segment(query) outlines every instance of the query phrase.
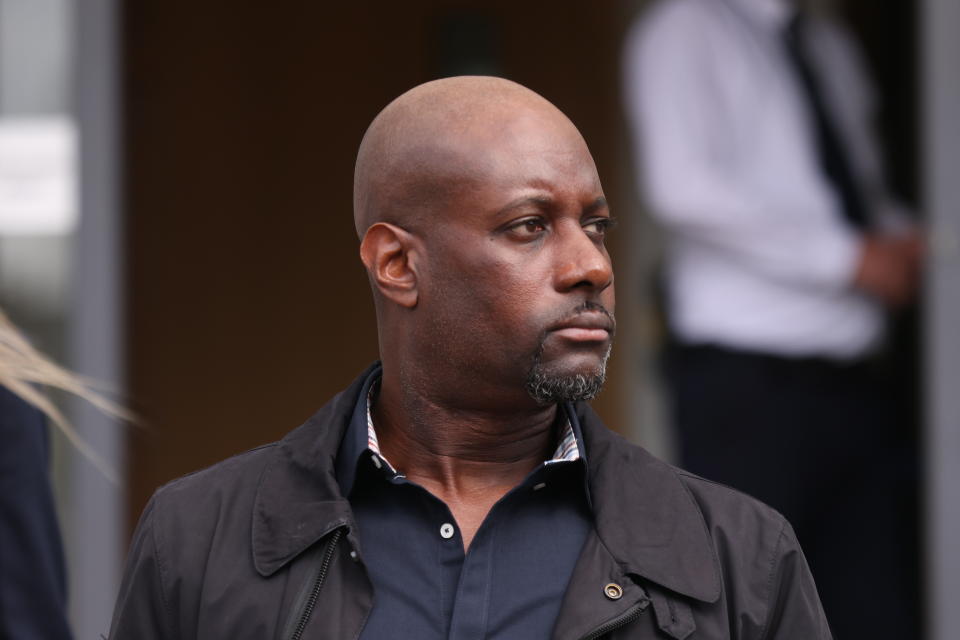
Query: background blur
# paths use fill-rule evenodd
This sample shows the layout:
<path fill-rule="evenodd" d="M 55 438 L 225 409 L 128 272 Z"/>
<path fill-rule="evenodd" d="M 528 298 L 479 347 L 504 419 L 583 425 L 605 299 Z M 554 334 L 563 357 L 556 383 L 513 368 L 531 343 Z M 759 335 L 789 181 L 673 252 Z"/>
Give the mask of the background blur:
<path fill-rule="evenodd" d="M 410 0 L 403 3 L 275 3 L 84 0 L 0 0 L 0 304 L 40 348 L 71 368 L 111 383 L 146 421 L 142 428 L 124 428 L 77 404 L 70 413 L 83 434 L 127 479 L 117 488 L 70 448 L 57 440 L 52 468 L 68 556 L 72 621 L 78 638 L 106 632 L 130 530 L 153 489 L 177 476 L 283 435 L 351 380 L 377 353 L 374 315 L 351 221 L 351 185 L 355 151 L 368 122 L 392 98 L 426 79 L 466 73 L 503 75 L 531 87 L 559 106 L 578 125 L 593 151 L 612 209 L 622 223 L 611 244 L 618 275 L 618 338 L 610 384 L 596 405 L 609 424 L 667 459 L 674 455 L 655 361 L 663 333 L 651 285 L 660 250 L 660 236 L 639 205 L 619 86 L 622 38 L 643 0 L 582 2 Z M 960 609 L 948 606 L 960 589 L 960 337 L 960 73 L 960 5 L 953 0 L 835 1 L 834 7 L 863 44 L 883 105 L 880 124 L 893 188 L 921 211 L 932 236 L 925 299 L 918 315 L 900 330 L 903 366 L 915 372 L 918 422 L 925 442 L 925 571 L 929 637 L 941 640 L 960 625 Z"/>

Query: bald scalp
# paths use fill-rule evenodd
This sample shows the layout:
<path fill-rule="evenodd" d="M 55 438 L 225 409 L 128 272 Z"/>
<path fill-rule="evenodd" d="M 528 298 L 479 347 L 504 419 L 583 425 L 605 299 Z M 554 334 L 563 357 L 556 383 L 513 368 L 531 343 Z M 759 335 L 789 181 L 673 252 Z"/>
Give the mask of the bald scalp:
<path fill-rule="evenodd" d="M 415 232 L 419 226 L 481 172 L 484 154 L 477 152 L 478 146 L 498 133 L 506 123 L 524 113 L 561 120 L 571 127 L 572 123 L 553 105 L 541 96 L 517 83 L 500 78 L 479 76 L 463 76 L 432 81 L 418 86 L 399 96 L 380 112 L 368 128 L 359 148 L 354 177 L 354 216 L 357 235 L 362 238 L 368 228 L 378 222 L 387 222 Z"/>

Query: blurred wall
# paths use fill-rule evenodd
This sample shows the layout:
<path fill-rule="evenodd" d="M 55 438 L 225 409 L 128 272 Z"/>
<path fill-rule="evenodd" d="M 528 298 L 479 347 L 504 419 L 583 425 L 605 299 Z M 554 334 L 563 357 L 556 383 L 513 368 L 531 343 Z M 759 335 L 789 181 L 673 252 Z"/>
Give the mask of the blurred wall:
<path fill-rule="evenodd" d="M 368 122 L 388 101 L 414 85 L 440 75 L 468 72 L 499 73 L 529 86 L 556 103 L 580 127 L 595 156 L 614 214 L 618 213 L 620 141 L 618 86 L 619 33 L 624 22 L 616 3 L 486 2 L 322 3 L 292 2 L 266 10 L 261 3 L 127 2 L 123 22 L 125 58 L 125 165 L 129 391 L 148 426 L 133 433 L 129 457 L 131 525 L 156 486 L 234 453 L 277 438 L 300 423 L 378 355 L 374 315 L 352 225 L 352 169 L 357 147 Z M 615 427 L 620 424 L 621 377 L 616 376 L 596 405 Z"/>
<path fill-rule="evenodd" d="M 930 640 L 952 640 L 960 627 L 960 512 L 960 356 L 960 220 L 960 183 L 957 179 L 957 168 L 960 164 L 960 76 L 957 72 L 957 63 L 960 58 L 960 4 L 953 0 L 927 0 L 924 4 L 923 23 L 923 101 L 924 195 L 929 212 L 931 254 L 928 263 L 925 329 L 924 339 L 928 378 L 926 390 L 926 518 L 927 616 Z"/>

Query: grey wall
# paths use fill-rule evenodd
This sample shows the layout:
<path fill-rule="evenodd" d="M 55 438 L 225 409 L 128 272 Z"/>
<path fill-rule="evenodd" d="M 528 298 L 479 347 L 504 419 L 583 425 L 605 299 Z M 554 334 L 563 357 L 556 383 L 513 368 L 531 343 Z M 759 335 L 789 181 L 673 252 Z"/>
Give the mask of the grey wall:
<path fill-rule="evenodd" d="M 960 73 L 956 70 L 960 56 L 960 4 L 955 0 L 925 0 L 922 20 L 924 111 L 924 193 L 931 233 L 931 247 L 926 298 L 927 428 L 928 535 L 927 542 L 928 592 L 928 616 L 931 640 L 952 640 L 960 627 L 960 513 L 960 178 Z"/>
<path fill-rule="evenodd" d="M 69 71 L 70 25 L 72 2 L 68 0 L 0 0 L 0 115 L 45 115 L 68 112 L 69 108 Z"/>

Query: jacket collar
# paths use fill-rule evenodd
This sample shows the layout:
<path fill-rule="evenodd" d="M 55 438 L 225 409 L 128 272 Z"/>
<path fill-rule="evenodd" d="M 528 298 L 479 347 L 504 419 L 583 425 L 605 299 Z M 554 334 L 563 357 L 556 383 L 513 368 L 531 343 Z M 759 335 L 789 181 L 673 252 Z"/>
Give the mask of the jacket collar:
<path fill-rule="evenodd" d="M 588 478 L 598 536 L 626 573 L 636 575 L 680 594 L 713 603 L 720 595 L 719 565 L 702 514 L 673 468 L 609 431 L 587 404 L 577 403 L 576 411 L 589 461 Z M 366 380 L 379 364 L 373 365 L 304 424 L 280 440 L 260 480 L 252 513 L 252 542 L 255 568 L 263 576 L 271 575 L 335 528 L 352 524 L 351 509 L 336 480 L 335 457 Z"/>
<path fill-rule="evenodd" d="M 598 536 L 626 573 L 642 577 L 672 591 L 705 602 L 715 602 L 721 591 L 719 561 L 714 550 L 704 517 L 689 491 L 671 466 L 657 459 L 642 448 L 631 444 L 608 429 L 586 403 L 577 403 L 576 408 L 581 423 L 586 449 L 591 457 L 588 473 Z"/>
<path fill-rule="evenodd" d="M 272 460 L 263 472 L 255 499 L 252 518 L 252 544 L 255 567 L 262 576 L 271 575 L 332 530 L 353 523 L 349 502 L 341 493 L 336 477 L 334 459 L 365 381 L 379 363 L 370 367 L 347 388 L 332 399 L 305 423 L 285 436 L 277 445 Z"/>

